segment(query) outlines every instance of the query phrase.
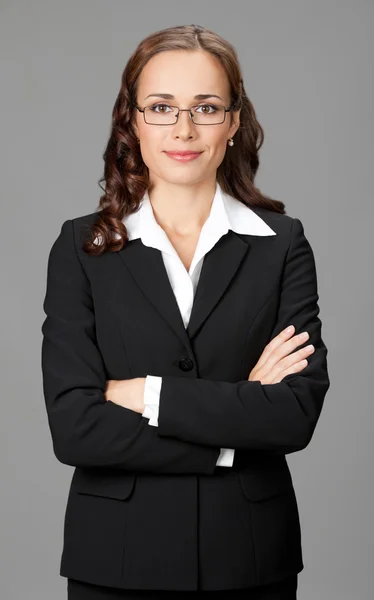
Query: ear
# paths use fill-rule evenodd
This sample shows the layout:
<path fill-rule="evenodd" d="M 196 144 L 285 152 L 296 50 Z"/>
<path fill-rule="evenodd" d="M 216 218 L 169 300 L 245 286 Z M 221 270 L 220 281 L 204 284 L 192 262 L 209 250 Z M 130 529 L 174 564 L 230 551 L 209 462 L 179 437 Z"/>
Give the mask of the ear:
<path fill-rule="evenodd" d="M 140 138 L 137 124 L 137 120 L 138 112 L 135 108 L 134 110 L 131 121 L 132 128 L 136 137 L 136 138 Z"/>
<path fill-rule="evenodd" d="M 231 136 L 232 138 L 237 131 L 240 125 L 240 115 L 241 109 L 237 110 L 239 111 L 233 111 L 232 116 L 232 123 L 230 127 L 229 134 L 230 138 Z"/>
<path fill-rule="evenodd" d="M 137 138 L 141 137 L 139 136 L 139 132 L 136 124 L 135 123 L 135 119 L 132 124 L 133 130 L 136 137 Z"/>

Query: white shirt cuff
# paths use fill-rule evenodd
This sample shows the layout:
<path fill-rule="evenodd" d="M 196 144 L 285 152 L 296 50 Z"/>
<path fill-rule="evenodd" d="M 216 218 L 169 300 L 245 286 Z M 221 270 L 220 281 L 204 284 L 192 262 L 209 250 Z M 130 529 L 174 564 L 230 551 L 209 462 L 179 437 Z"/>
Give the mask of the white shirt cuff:
<path fill-rule="evenodd" d="M 149 425 L 158 426 L 158 419 L 160 398 L 160 394 L 162 382 L 162 377 L 149 375 L 145 377 L 144 396 L 144 403 L 145 407 L 142 416 L 143 416 L 149 419 Z"/>
<path fill-rule="evenodd" d="M 231 467 L 233 464 L 234 458 L 234 454 L 235 450 L 234 449 L 226 448 L 221 448 L 221 451 L 216 463 L 216 466 L 220 466 Z"/>

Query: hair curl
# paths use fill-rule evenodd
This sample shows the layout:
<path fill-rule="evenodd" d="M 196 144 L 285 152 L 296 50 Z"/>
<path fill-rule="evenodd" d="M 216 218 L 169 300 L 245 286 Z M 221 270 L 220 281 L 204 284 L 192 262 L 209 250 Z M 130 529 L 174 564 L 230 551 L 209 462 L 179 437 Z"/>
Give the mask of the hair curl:
<path fill-rule="evenodd" d="M 183 25 L 168 28 L 155 32 L 144 38 L 130 57 L 122 74 L 120 90 L 112 110 L 112 125 L 109 139 L 103 155 L 104 163 L 104 173 L 98 183 L 105 193 L 100 197 L 96 221 L 90 228 L 90 232 L 82 247 L 85 252 L 94 255 L 121 250 L 128 241 L 127 231 L 123 221 L 124 216 L 136 211 L 149 185 L 149 175 L 148 168 L 143 161 L 132 122 L 137 91 L 137 82 L 143 68 L 150 58 L 159 53 L 170 50 L 203 50 L 210 53 L 219 60 L 225 70 L 230 83 L 233 111 L 241 108 L 240 125 L 235 137 L 235 145 L 229 149 L 217 170 L 217 180 L 224 191 L 249 206 L 260 206 L 279 213 L 285 214 L 285 204 L 262 194 L 253 182 L 259 166 L 259 152 L 264 140 L 264 132 L 256 117 L 255 110 L 244 89 L 242 74 L 236 50 L 230 43 L 214 32 L 198 25 Z M 105 181 L 105 189 L 100 185 Z"/>

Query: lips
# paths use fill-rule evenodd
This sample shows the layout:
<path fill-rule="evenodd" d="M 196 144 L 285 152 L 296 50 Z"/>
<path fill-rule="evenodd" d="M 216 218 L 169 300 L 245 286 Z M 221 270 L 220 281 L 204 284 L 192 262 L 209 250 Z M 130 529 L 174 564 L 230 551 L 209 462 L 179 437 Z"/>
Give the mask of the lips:
<path fill-rule="evenodd" d="M 203 152 L 180 151 L 173 151 L 171 152 L 165 151 L 166 156 L 173 160 L 178 162 L 181 163 L 188 163 L 192 161 L 197 160 L 198 156 L 199 158 Z"/>
<path fill-rule="evenodd" d="M 200 154 L 201 154 L 201 152 L 185 151 L 165 151 L 166 153 L 172 156 L 194 156 Z"/>

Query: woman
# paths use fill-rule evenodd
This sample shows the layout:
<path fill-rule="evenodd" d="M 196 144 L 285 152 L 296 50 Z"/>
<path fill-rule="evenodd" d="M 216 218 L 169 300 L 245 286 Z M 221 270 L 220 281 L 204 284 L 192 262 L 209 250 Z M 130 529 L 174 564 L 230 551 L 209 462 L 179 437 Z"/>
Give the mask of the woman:
<path fill-rule="evenodd" d="M 113 112 L 112 130 L 104 156 L 106 188 L 97 212 L 65 221 L 49 255 L 44 311 L 42 358 L 44 393 L 55 455 L 61 462 L 75 467 L 66 509 L 60 574 L 67 578 L 69 600 L 124 598 L 185 597 L 195 595 L 275 600 L 296 598 L 298 573 L 303 569 L 299 515 L 293 484 L 285 455 L 304 449 L 312 438 L 329 384 L 326 348 L 322 340 L 314 257 L 300 220 L 286 215 L 283 203 L 264 196 L 254 185 L 263 133 L 245 91 L 235 48 L 212 31 L 193 25 L 169 28 L 145 38 L 128 61 Z"/>

